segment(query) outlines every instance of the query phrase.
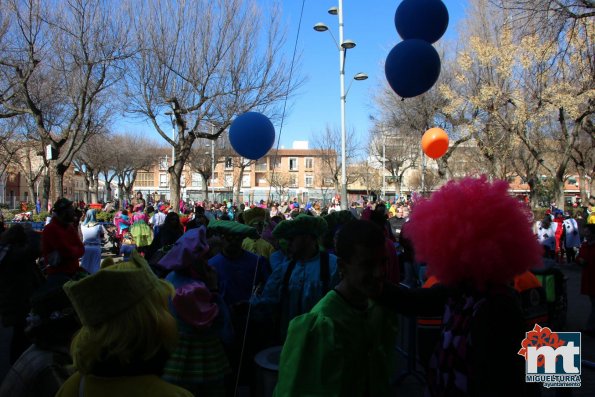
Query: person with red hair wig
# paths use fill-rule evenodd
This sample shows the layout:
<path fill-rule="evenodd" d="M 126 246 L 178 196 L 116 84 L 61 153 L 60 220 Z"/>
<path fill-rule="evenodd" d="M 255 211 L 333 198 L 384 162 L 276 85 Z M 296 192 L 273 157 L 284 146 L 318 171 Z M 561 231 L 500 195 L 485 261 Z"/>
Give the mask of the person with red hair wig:
<path fill-rule="evenodd" d="M 429 198 L 416 202 L 405 232 L 413 246 L 417 262 L 427 263 L 427 273 L 437 278 L 448 291 L 447 297 L 443 302 L 442 333 L 429 364 L 428 377 L 428 389 L 430 396 L 480 396 L 530 395 L 524 377 L 525 361 L 517 354 L 526 333 L 521 305 L 513 286 L 514 277 L 541 263 L 542 249 L 533 233 L 526 208 L 508 193 L 508 184 L 504 181 L 490 182 L 484 176 L 449 182 Z M 392 286 L 392 304 L 399 312 L 405 306 L 422 308 L 425 304 L 415 290 L 406 294 Z"/>

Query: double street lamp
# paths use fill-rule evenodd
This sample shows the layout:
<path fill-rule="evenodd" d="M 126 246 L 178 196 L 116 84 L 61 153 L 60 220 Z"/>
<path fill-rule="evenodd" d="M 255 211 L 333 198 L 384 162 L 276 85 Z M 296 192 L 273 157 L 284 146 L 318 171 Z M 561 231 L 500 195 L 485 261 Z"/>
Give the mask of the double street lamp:
<path fill-rule="evenodd" d="M 351 85 L 345 91 L 345 67 L 346 51 L 355 47 L 355 42 L 351 40 L 344 40 L 343 33 L 343 0 L 338 0 L 338 7 L 331 7 L 327 12 L 332 15 L 338 15 L 339 21 L 339 40 L 338 44 L 327 25 L 318 22 L 314 27 L 314 31 L 321 32 L 329 31 L 335 42 L 339 51 L 339 60 L 340 66 L 339 70 L 340 78 L 340 90 L 341 120 L 341 183 L 342 187 L 341 198 L 341 209 L 348 209 L 347 198 L 346 154 L 346 135 L 345 108 L 346 96 Z M 357 73 L 353 78 L 357 81 L 365 80 L 369 77 L 364 73 Z"/>

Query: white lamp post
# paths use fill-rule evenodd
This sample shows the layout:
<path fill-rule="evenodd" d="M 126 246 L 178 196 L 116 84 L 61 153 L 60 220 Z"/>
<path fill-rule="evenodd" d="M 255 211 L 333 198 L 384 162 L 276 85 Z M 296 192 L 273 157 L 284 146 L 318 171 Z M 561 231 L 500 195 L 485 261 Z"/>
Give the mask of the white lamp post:
<path fill-rule="evenodd" d="M 342 187 L 341 198 L 341 209 L 347 210 L 348 206 L 347 201 L 346 151 L 346 133 L 345 110 L 346 95 L 345 84 L 345 60 L 346 50 L 354 48 L 357 45 L 351 40 L 344 40 L 343 35 L 343 0 L 338 0 L 338 7 L 331 7 L 327 12 L 332 15 L 338 15 L 339 19 L 339 43 L 336 43 L 339 50 L 340 93 L 341 115 L 341 183 Z M 328 31 L 328 26 L 322 23 L 318 23 L 314 26 L 314 30 L 321 32 Z M 354 79 L 360 81 L 369 78 L 365 73 L 359 73 L 354 76 Z"/>

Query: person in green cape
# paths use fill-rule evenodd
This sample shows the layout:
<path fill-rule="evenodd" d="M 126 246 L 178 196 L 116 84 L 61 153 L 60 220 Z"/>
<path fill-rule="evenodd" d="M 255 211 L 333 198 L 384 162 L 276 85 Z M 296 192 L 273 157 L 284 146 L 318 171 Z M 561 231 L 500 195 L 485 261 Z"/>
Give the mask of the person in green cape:
<path fill-rule="evenodd" d="M 385 256 L 383 231 L 370 221 L 355 220 L 346 224 L 339 230 L 336 242 L 336 250 L 341 279 L 338 285 L 316 304 L 310 312 L 294 318 L 290 323 L 287 337 L 281 355 L 278 380 L 274 396 L 386 396 L 391 394 L 390 377 L 394 373 L 395 347 L 397 328 L 396 315 L 371 300 L 381 294 L 383 288 Z"/>

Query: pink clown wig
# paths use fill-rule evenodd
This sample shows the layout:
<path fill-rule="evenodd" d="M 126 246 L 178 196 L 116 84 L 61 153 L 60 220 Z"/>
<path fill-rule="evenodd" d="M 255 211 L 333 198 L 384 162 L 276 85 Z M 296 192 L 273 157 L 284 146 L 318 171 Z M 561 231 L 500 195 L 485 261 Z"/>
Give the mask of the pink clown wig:
<path fill-rule="evenodd" d="M 455 285 L 461 283 L 469 283 L 482 290 L 488 285 L 510 282 L 514 276 L 522 273 L 541 262 L 542 249 L 533 234 L 525 208 L 522 204 L 507 193 L 508 185 L 505 181 L 488 182 L 486 176 L 479 178 L 468 178 L 458 181 L 451 181 L 436 192 L 430 198 L 417 203 L 412 213 L 406 229 L 406 236 L 412 241 L 417 261 L 428 264 L 428 273 L 437 277 L 439 281 L 447 285 Z"/>

